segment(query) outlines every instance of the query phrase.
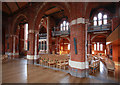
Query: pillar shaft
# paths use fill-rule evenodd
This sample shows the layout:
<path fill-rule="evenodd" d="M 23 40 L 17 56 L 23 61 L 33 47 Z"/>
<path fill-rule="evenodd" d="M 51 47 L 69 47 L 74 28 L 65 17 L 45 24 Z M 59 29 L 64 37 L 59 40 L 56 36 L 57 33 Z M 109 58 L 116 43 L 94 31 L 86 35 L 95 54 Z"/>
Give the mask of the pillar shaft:
<path fill-rule="evenodd" d="M 49 17 L 47 17 L 47 53 L 49 53 L 49 30 L 50 28 Z"/>
<path fill-rule="evenodd" d="M 88 68 L 87 55 L 87 44 L 86 46 L 87 42 L 87 25 L 85 23 L 84 12 L 85 12 L 83 8 L 84 8 L 85 4 L 84 6 L 84 3 L 74 3 L 72 4 L 74 8 L 75 7 L 77 8 L 72 10 L 73 12 L 71 13 L 74 13 L 70 15 L 72 15 L 72 18 L 70 24 L 70 45 L 71 43 L 70 47 L 71 45 L 70 49 L 71 47 L 70 54 L 71 52 L 71 57 L 69 61 L 70 73 L 71 75 L 79 77 L 84 77 L 88 76 L 89 70 L 88 71 L 89 66 Z"/>

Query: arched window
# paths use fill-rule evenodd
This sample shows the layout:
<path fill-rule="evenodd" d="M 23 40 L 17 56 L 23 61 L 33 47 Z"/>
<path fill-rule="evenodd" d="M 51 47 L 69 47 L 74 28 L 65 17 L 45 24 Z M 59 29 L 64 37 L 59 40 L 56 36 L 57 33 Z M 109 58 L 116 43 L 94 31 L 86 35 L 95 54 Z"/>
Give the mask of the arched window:
<path fill-rule="evenodd" d="M 62 32 L 63 28 L 63 24 L 62 23 L 60 29 Z"/>
<path fill-rule="evenodd" d="M 100 51 L 103 51 L 103 44 L 100 44 Z"/>
<path fill-rule="evenodd" d="M 28 23 L 24 24 L 24 49 L 27 50 L 28 49 L 27 45 L 28 47 L 27 43 L 28 45 Z"/>
<path fill-rule="evenodd" d="M 67 25 L 66 23 L 67 27 L 66 28 L 68 31 L 69 27 L 69 23 L 67 21 Z"/>
<path fill-rule="evenodd" d="M 102 13 L 99 13 L 98 15 L 98 19 L 99 21 L 98 20 L 98 25 L 102 25 Z"/>
<path fill-rule="evenodd" d="M 94 44 L 94 49 L 96 52 L 96 44 Z"/>
<path fill-rule="evenodd" d="M 62 21 L 64 22 L 60 24 L 60 30 L 63 31 L 67 31 L 69 28 L 69 23 L 66 21 Z"/>
<path fill-rule="evenodd" d="M 70 50 L 70 44 L 68 44 L 68 50 Z"/>
<path fill-rule="evenodd" d="M 104 21 L 102 22 L 105 24 L 107 24 L 107 15 L 104 15 L 103 18 Z"/>
<path fill-rule="evenodd" d="M 43 40 L 42 43 L 42 51 L 43 49 L 44 46 L 43 45 Z"/>
<path fill-rule="evenodd" d="M 94 17 L 93 21 L 94 19 L 94 26 L 97 26 L 97 17 Z"/>
<path fill-rule="evenodd" d="M 98 26 L 107 24 L 107 18 L 108 18 L 107 14 L 102 13 L 98 13 L 96 17 L 96 14 L 93 18 L 93 24 L 94 26 Z"/>
<path fill-rule="evenodd" d="M 99 51 L 99 42 L 97 42 L 97 51 Z"/>

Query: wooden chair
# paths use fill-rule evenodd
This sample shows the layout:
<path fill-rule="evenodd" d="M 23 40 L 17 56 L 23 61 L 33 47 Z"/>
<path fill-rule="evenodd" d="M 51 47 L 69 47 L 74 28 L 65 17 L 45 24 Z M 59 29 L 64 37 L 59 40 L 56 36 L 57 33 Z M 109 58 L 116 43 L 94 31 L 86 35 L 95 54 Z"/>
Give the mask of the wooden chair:
<path fill-rule="evenodd" d="M 49 60 L 47 63 L 50 68 L 51 64 L 53 66 L 55 66 L 55 61 L 53 60 Z"/>
<path fill-rule="evenodd" d="M 57 64 L 57 68 L 63 69 L 62 68 L 63 66 L 65 71 L 66 67 L 67 65 L 68 67 L 68 61 L 66 60 L 59 60 Z"/>
<path fill-rule="evenodd" d="M 109 72 L 113 72 L 114 77 L 115 75 L 115 65 L 114 61 L 113 61 L 109 59 L 108 58 L 106 62 L 108 63 L 106 63 L 107 69 L 107 74 Z"/>
<path fill-rule="evenodd" d="M 3 55 L 2 58 L 2 63 L 4 63 L 8 61 L 8 55 Z"/>
<path fill-rule="evenodd" d="M 89 67 L 93 74 L 94 73 L 95 73 L 97 69 L 96 62 L 92 62 L 94 63 L 91 65 L 89 65 Z"/>

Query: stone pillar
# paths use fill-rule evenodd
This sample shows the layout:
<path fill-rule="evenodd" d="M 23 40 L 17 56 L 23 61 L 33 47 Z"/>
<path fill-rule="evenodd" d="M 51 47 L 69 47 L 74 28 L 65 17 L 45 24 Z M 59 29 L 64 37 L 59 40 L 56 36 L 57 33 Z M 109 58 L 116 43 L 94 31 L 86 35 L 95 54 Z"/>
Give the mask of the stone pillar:
<path fill-rule="evenodd" d="M 50 53 L 49 48 L 49 30 L 50 28 L 49 17 L 47 17 L 47 53 Z"/>
<path fill-rule="evenodd" d="M 74 13 L 70 15 L 72 15 L 72 18 L 70 24 L 70 31 L 71 29 L 70 36 L 70 45 L 71 43 L 70 47 L 71 45 L 70 49 L 71 47 L 70 53 L 71 51 L 71 57 L 69 61 L 69 66 L 70 74 L 77 77 L 87 77 L 89 72 L 88 71 L 88 67 L 89 69 L 86 55 L 86 52 L 84 51 L 88 51 L 86 49 L 86 44 L 87 38 L 86 40 L 87 36 L 86 33 L 87 29 L 86 31 L 85 20 L 83 12 L 84 14 L 84 3 L 80 2 L 82 3 L 75 3 L 71 4 L 74 5 L 71 7 L 76 7 L 72 9 L 72 13 Z"/>

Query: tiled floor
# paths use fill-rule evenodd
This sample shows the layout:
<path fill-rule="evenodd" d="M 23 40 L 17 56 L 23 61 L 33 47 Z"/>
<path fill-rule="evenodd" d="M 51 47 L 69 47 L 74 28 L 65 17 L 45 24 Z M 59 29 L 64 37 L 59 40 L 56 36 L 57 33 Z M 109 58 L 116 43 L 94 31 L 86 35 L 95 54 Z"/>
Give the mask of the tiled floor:
<path fill-rule="evenodd" d="M 3 72 L 2 78 L 3 83 L 112 83 L 117 82 L 117 78 L 110 77 L 106 78 L 108 75 L 105 75 L 104 68 L 104 64 L 102 68 L 101 66 L 100 72 L 98 72 L 94 75 L 91 75 L 87 78 L 79 78 L 72 76 L 69 74 L 65 72 L 61 71 L 56 71 L 52 69 L 48 68 L 40 67 L 42 66 L 32 65 L 27 65 L 27 61 L 23 59 L 17 59 L 10 61 L 7 63 L 3 64 L 2 70 Z"/>

